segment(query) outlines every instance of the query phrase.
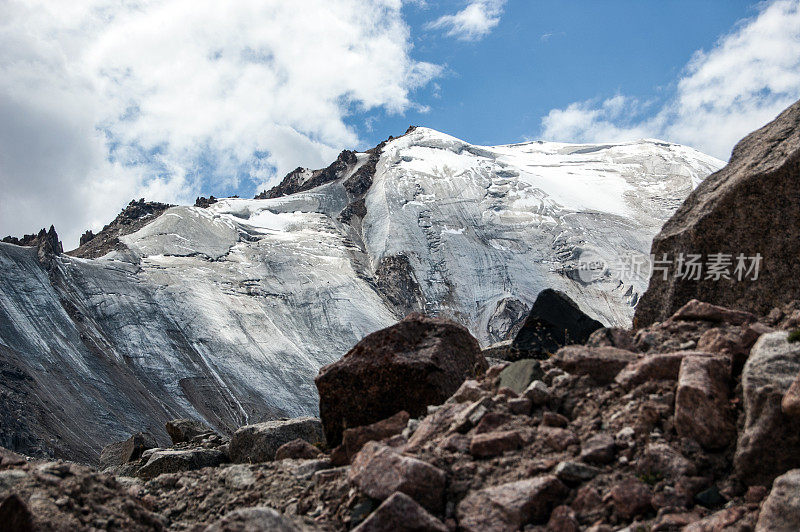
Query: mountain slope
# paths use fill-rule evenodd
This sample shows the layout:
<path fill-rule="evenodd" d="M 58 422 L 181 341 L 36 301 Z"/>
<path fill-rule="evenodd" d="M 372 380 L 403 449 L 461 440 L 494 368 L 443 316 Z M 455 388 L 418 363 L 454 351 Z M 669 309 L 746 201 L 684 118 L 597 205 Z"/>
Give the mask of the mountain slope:
<path fill-rule="evenodd" d="M 298 169 L 260 200 L 224 199 L 207 207 L 171 207 L 131 234 L 121 234 L 112 252 L 93 259 L 62 255 L 42 257 L 35 249 L 0 243 L 0 369 L 4 377 L 0 384 L 0 445 L 34 454 L 47 453 L 93 461 L 101 446 L 143 429 L 166 441 L 162 422 L 175 417 L 201 417 L 222 431 L 267 418 L 315 413 L 317 406 L 313 377 L 320 366 L 338 358 L 363 336 L 415 310 L 452 318 L 467 326 L 484 346 L 502 339 L 523 318 L 539 291 L 548 287 L 565 291 L 588 313 L 608 324 L 627 324 L 647 279 L 641 274 L 621 283 L 610 269 L 588 279 L 577 272 L 579 256 L 610 265 L 627 253 L 642 258 L 658 228 L 701 180 L 723 163 L 686 147 L 649 140 L 615 145 L 574 145 L 536 142 L 498 147 L 477 147 L 430 129 L 414 129 L 366 153 L 345 152 L 330 168 L 315 172 Z"/>

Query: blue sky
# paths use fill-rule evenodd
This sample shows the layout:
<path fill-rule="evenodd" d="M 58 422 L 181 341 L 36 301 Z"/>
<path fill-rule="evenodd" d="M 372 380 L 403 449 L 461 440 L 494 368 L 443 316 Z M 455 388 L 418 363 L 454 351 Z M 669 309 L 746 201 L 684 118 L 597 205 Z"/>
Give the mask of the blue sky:
<path fill-rule="evenodd" d="M 7 0 L 0 9 L 0 234 L 21 234 L 54 223 L 71 248 L 84 228 L 100 229 L 133 197 L 188 204 L 199 194 L 252 196 L 297 166 L 324 167 L 344 148 L 367 148 L 413 124 L 431 127 L 478 144 L 497 144 L 539 139 L 572 142 L 609 142 L 651 137 L 687 144 L 725 160 L 735 142 L 800 97 L 800 0 L 741 1 L 737 0 L 604 1 L 481 0 L 239 0 L 223 3 L 205 0 Z"/>
<path fill-rule="evenodd" d="M 351 123 L 373 144 L 413 123 L 438 129 L 473 143 L 484 144 L 510 143 L 541 136 L 541 120 L 551 109 L 563 107 L 575 101 L 609 97 L 619 93 L 646 99 L 663 99 L 673 92 L 681 72 L 697 50 L 711 48 L 719 38 L 732 30 L 737 21 L 756 15 L 759 2 L 730 0 L 656 1 L 549 1 L 511 0 L 506 4 L 498 25 L 487 37 L 476 41 L 460 41 L 435 30 L 424 29 L 430 20 L 462 8 L 465 2 L 451 0 L 424 7 L 408 4 L 404 10 L 412 33 L 414 58 L 447 66 L 444 74 L 435 81 L 441 89 L 429 86 L 417 93 L 416 100 L 430 107 L 428 114 L 411 110 L 404 116 L 387 116 L 379 112 L 371 132 L 363 125 L 362 115 L 354 116 Z"/>

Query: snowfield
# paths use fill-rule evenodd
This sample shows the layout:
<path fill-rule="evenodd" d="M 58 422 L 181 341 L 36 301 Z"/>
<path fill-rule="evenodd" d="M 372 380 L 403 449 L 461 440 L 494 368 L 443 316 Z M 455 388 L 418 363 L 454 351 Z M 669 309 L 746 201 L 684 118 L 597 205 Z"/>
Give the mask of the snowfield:
<path fill-rule="evenodd" d="M 317 413 L 317 399 L 313 381 L 319 367 L 337 359 L 366 334 L 391 324 L 412 309 L 453 319 L 468 327 L 484 346 L 503 339 L 544 287 L 566 291 L 585 311 L 608 325 L 628 325 L 647 280 L 643 274 L 621 282 L 611 266 L 626 256 L 645 257 L 660 226 L 704 177 L 723 166 L 723 162 L 683 146 L 652 140 L 600 146 L 537 142 L 491 147 L 475 146 L 430 129 L 418 128 L 385 144 L 369 189 L 362 197 L 366 213 L 343 222 L 340 213 L 355 199 L 342 184 L 366 162 L 366 153 L 336 181 L 303 192 L 268 200 L 224 199 L 206 209 L 182 206 L 171 208 L 139 231 L 120 238 L 128 249 L 91 260 L 61 255 L 49 273 L 37 262 L 35 250 L 0 243 L 0 362 L 21 380 L 0 382 L 0 400 L 18 426 L 3 425 L 0 445 L 26 450 L 49 447 L 92 460 L 103 445 L 144 429 L 166 441 L 162 423 L 176 417 L 197 417 L 224 431 L 269 418 Z M 576 272 L 580 255 L 596 257 L 609 268 L 587 283 Z"/>

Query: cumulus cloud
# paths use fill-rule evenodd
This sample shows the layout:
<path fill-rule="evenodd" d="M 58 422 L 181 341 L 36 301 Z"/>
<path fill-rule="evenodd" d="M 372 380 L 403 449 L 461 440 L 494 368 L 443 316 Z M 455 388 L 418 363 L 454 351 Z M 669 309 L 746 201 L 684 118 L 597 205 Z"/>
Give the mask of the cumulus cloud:
<path fill-rule="evenodd" d="M 542 137 L 555 140 L 584 142 L 628 140 L 645 137 L 656 137 L 689 145 L 726 161 L 735 143 L 749 132 L 763 125 L 800 97 L 800 2 L 796 0 L 779 0 L 765 6 L 755 18 L 741 22 L 731 33 L 722 37 L 711 50 L 697 52 L 686 67 L 683 75 L 677 82 L 674 95 L 660 106 L 618 94 L 602 101 L 593 100 L 573 103 L 563 109 L 553 109 L 542 120 Z"/>
<path fill-rule="evenodd" d="M 345 121 L 350 114 L 378 109 L 397 114 L 416 106 L 410 94 L 439 74 L 439 66 L 412 59 L 409 29 L 401 16 L 402 0 L 244 0 L 232 3 L 203 0 L 84 0 L 65 3 L 59 0 L 10 0 L 0 4 L 0 206 L 0 233 L 27 233 L 52 221 L 70 246 L 75 245 L 81 229 L 103 226 L 130 198 L 143 196 L 169 202 L 188 202 L 199 192 L 241 188 L 256 190 L 300 164 L 318 167 L 330 161 L 341 148 L 359 145 L 358 135 Z"/>
<path fill-rule="evenodd" d="M 474 41 L 482 39 L 490 33 L 499 23 L 506 0 L 472 0 L 465 8 L 452 15 L 445 15 L 426 25 L 430 29 L 446 29 L 446 35 L 465 41 Z"/>

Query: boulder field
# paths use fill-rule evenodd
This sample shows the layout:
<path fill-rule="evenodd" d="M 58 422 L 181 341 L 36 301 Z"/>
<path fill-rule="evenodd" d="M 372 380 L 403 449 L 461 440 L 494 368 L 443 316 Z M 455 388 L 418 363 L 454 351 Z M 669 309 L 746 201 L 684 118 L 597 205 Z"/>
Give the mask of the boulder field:
<path fill-rule="evenodd" d="M 346 426 L 336 447 L 325 441 L 324 422 L 309 417 L 244 426 L 228 438 L 190 419 L 168 423 L 174 446 L 160 449 L 144 433 L 104 450 L 103 472 L 76 463 L 36 461 L 5 450 L 0 453 L 0 518 L 22 530 L 52 529 L 187 530 L 465 530 L 591 530 L 595 532 L 618 530 L 797 530 L 800 525 L 800 504 L 795 494 L 800 470 L 795 387 L 800 371 L 800 342 L 793 341 L 800 303 L 791 303 L 762 317 L 693 300 L 668 319 L 639 330 L 597 329 L 585 344 L 562 347 L 551 358 L 502 362 L 477 370 L 465 368 L 454 392 L 412 415 L 397 380 L 368 388 L 391 415 L 372 423 Z M 389 327 L 361 347 L 387 353 L 394 342 L 409 349 L 406 337 Z M 444 323 L 413 316 L 393 327 L 434 327 L 433 336 L 453 332 Z M 429 336 L 409 360 L 451 356 L 429 346 L 442 344 Z M 483 356 L 469 351 L 473 361 Z"/>

